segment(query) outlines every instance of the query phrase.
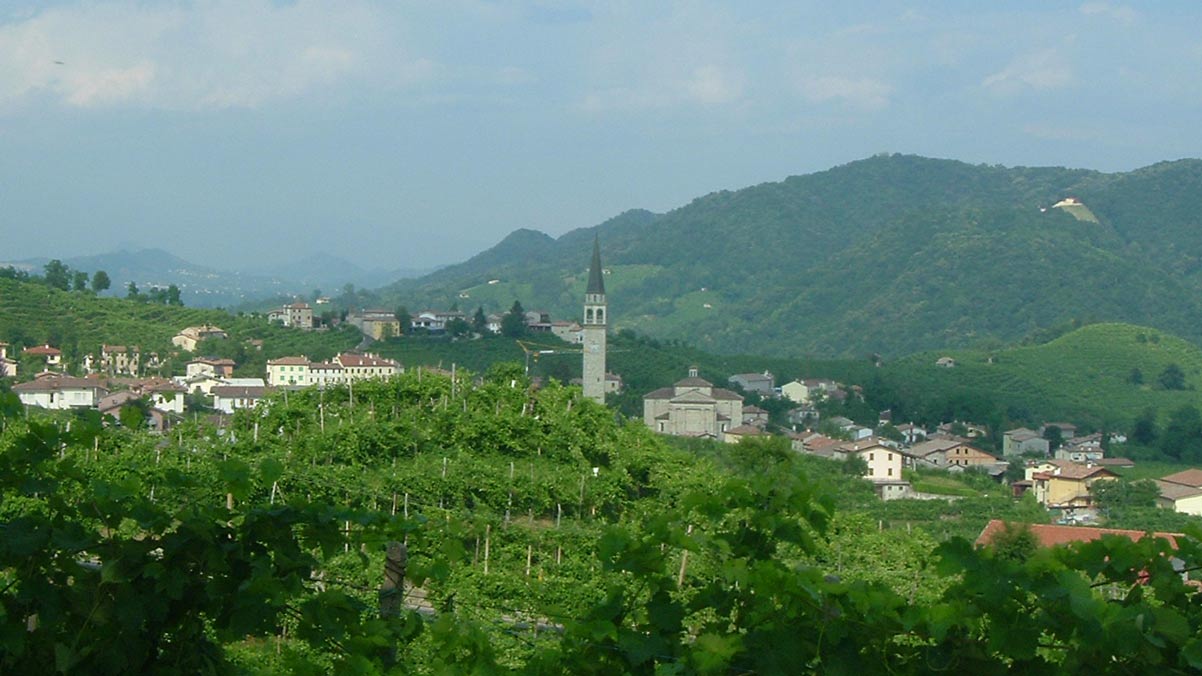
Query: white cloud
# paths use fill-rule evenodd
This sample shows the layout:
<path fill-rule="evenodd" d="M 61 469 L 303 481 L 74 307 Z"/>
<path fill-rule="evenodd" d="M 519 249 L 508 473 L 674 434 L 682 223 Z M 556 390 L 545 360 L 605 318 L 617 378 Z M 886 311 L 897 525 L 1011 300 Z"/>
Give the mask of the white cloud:
<path fill-rule="evenodd" d="M 685 88 L 689 98 L 697 102 L 711 104 L 726 103 L 738 99 L 742 92 L 742 79 L 740 74 L 725 70 L 713 65 L 706 65 L 694 69 Z"/>
<path fill-rule="evenodd" d="M 892 88 L 887 84 L 875 79 L 866 77 L 852 78 L 833 76 L 803 77 L 800 85 L 803 96 L 808 100 L 816 103 L 839 102 L 866 109 L 880 109 L 889 105 Z"/>
<path fill-rule="evenodd" d="M 1013 61 L 1002 70 L 986 77 L 982 82 L 982 87 L 996 94 L 1005 95 L 1016 94 L 1026 89 L 1037 90 L 1055 89 L 1070 85 L 1074 80 L 1073 69 L 1063 61 L 1055 50 L 1044 50 L 1020 57 Z"/>
<path fill-rule="evenodd" d="M 52 98 L 74 107 L 136 106 L 185 110 L 259 106 L 273 100 L 291 98 L 356 77 L 371 77 L 381 85 L 404 84 L 430 77 L 432 63 L 407 55 L 382 33 L 383 19 L 371 6 L 354 1 L 338 3 L 316 0 L 279 4 L 264 0 L 223 0 L 201 3 L 144 3 L 124 0 L 52 8 L 0 23 L 0 108 L 16 105 L 35 96 Z"/>
<path fill-rule="evenodd" d="M 1138 18 L 1138 12 L 1134 9 L 1130 7 L 1098 1 L 1084 2 L 1078 9 L 1083 14 L 1089 16 L 1103 16 L 1124 23 L 1130 23 L 1134 21 Z"/>

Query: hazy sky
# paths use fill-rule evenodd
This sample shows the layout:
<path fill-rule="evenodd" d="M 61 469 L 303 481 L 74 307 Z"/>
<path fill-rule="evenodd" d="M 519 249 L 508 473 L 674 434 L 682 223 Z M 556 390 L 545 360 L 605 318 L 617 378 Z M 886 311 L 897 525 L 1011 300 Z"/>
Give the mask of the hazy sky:
<path fill-rule="evenodd" d="M 97 253 L 125 244 L 160 246 L 197 262 L 222 267 L 282 262 L 322 250 L 371 266 L 422 266 L 463 260 L 522 226 L 557 234 L 601 221 L 630 207 L 669 210 L 703 194 L 825 169 L 886 150 L 988 163 L 1071 166 L 1120 171 L 1202 152 L 1202 4 L 1195 2 L 1121 3 L 989 2 L 814 2 L 404 2 L 239 0 L 194 2 L 4 0 L 0 5 L 0 258 Z"/>

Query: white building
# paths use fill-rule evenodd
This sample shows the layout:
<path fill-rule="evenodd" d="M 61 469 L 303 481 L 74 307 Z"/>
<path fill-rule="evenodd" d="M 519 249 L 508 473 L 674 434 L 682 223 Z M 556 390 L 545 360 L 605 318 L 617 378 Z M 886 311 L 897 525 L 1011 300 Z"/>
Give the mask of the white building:
<path fill-rule="evenodd" d="M 330 362 L 310 362 L 307 357 L 285 357 L 267 362 L 267 385 L 274 387 L 297 387 L 338 385 L 370 378 L 387 378 L 402 373 L 403 369 L 398 362 L 369 353 L 362 354 L 346 352 L 338 355 Z"/>
<path fill-rule="evenodd" d="M 225 413 L 230 414 L 239 409 L 253 408 L 265 397 L 269 390 L 265 387 L 247 386 L 236 386 L 224 385 L 213 388 L 214 408 Z"/>
<path fill-rule="evenodd" d="M 107 394 L 107 390 L 99 385 L 97 381 L 54 374 L 45 374 L 32 381 L 15 385 L 12 390 L 17 393 L 22 404 L 49 409 L 95 408 L 102 397 Z"/>

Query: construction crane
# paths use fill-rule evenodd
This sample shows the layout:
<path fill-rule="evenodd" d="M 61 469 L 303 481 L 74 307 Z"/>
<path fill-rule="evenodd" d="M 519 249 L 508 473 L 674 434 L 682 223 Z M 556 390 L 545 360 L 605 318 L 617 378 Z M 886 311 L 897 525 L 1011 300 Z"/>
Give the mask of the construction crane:
<path fill-rule="evenodd" d="M 531 360 L 533 360 L 536 364 L 540 356 L 546 355 L 569 354 L 581 355 L 583 352 L 583 346 L 546 345 L 524 340 L 517 340 L 515 341 L 525 354 L 525 374 L 529 375 Z"/>

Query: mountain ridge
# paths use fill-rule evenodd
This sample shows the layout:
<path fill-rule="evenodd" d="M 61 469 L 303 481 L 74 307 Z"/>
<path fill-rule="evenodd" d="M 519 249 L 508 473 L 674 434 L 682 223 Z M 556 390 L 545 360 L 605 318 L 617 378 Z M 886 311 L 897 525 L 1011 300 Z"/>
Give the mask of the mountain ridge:
<path fill-rule="evenodd" d="M 661 215 L 633 209 L 595 226 L 573 230 L 557 238 L 527 230 L 520 237 L 525 249 L 511 240 L 424 278 L 399 281 L 380 290 L 381 297 L 396 304 L 483 305 L 489 310 L 504 310 L 515 299 L 568 318 L 579 314 L 580 277 L 594 233 L 601 239 L 615 329 L 630 328 L 656 337 L 685 340 L 719 352 L 747 350 L 844 357 L 878 351 L 897 355 L 924 349 L 1008 343 L 1036 330 L 1074 319 L 1129 321 L 1174 331 L 1198 341 L 1202 333 L 1191 319 L 1202 311 L 1202 242 L 1192 235 L 1202 223 L 1202 161 L 1184 158 L 1118 174 L 1058 167 L 1004 167 L 906 155 L 869 157 L 823 171 L 730 191 L 715 191 Z M 1084 229 L 1051 205 L 1067 196 L 1078 196 L 1101 221 Z"/>

